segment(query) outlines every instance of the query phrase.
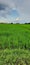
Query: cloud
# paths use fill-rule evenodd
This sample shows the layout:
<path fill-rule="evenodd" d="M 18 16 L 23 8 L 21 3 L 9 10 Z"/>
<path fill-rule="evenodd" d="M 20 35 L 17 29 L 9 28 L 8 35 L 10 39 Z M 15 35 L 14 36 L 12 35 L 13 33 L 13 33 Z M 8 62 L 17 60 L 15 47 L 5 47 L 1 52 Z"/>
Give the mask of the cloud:
<path fill-rule="evenodd" d="M 7 5 L 8 7 L 13 9 L 14 8 L 15 10 L 15 7 L 18 12 L 19 10 L 19 14 L 21 12 L 23 14 L 30 14 L 30 0 L 0 0 L 0 3 Z"/>
<path fill-rule="evenodd" d="M 12 16 L 11 12 L 12 13 L 11 11 L 14 11 L 14 10 L 17 11 L 18 14 L 19 14 L 19 18 L 18 15 L 15 13 L 17 15 L 17 18 L 15 20 L 19 20 L 20 21 L 26 20 L 27 21 L 27 20 L 30 21 L 30 0 L 0 0 L 0 15 L 1 17 L 7 18 L 9 21 L 10 19 L 8 19 L 8 18 L 10 18 L 10 17 L 7 18 L 7 16 L 11 16 L 12 17 L 15 16 L 15 15 Z M 11 18 L 12 19 L 12 18 Z M 14 21 L 14 20 L 13 20 Z"/>

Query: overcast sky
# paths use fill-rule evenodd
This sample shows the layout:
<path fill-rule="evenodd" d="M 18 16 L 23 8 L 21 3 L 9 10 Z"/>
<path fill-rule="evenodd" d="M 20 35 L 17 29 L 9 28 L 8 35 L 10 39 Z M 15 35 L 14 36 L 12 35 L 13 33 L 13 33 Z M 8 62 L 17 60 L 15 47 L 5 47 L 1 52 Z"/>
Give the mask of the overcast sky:
<path fill-rule="evenodd" d="M 24 23 L 29 22 L 30 22 L 30 0 L 0 0 L 0 22 L 6 22 L 4 23 L 8 22 L 12 22 L 16 23 L 17 22 L 22 23 L 26 22 Z"/>

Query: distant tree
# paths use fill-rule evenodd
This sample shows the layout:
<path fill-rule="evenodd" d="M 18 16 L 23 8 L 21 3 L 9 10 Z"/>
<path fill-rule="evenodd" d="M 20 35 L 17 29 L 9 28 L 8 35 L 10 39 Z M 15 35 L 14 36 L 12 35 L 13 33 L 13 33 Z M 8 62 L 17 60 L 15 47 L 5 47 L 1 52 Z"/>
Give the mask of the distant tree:
<path fill-rule="evenodd" d="M 29 23 L 24 23 L 27 24 Z"/>
<path fill-rule="evenodd" d="M 12 22 L 11 24 L 13 24 Z"/>
<path fill-rule="evenodd" d="M 28 24 L 30 24 L 29 22 Z"/>
<path fill-rule="evenodd" d="M 30 24 L 30 22 L 28 23 L 24 23 L 26 24 Z"/>
<path fill-rule="evenodd" d="M 4 24 L 2 21 L 0 24 Z"/>

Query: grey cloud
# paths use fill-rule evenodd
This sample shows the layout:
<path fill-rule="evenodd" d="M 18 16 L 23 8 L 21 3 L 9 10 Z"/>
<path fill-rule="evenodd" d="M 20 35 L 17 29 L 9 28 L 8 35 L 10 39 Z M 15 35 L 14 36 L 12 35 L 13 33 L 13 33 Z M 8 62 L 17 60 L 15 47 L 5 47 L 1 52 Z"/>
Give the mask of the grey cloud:
<path fill-rule="evenodd" d="M 0 5 L 0 10 L 5 10 L 5 6 L 1 4 Z"/>
<path fill-rule="evenodd" d="M 9 15 L 9 11 L 11 14 L 11 10 L 14 8 L 16 8 L 17 12 L 21 15 L 22 19 L 24 17 L 30 17 L 30 0 L 0 0 L 0 4 L 7 5 L 7 7 L 2 7 L 4 8 L 0 7 L 0 10 L 3 10 L 1 11 L 0 12 L 1 17 L 2 16 L 3 17 L 4 15 L 4 17 L 8 15 Z"/>
<path fill-rule="evenodd" d="M 14 7 L 15 9 L 15 6 L 13 2 L 13 0 L 0 0 L 0 16 L 4 17 L 8 17 L 6 16 L 11 14 L 11 11 Z"/>
<path fill-rule="evenodd" d="M 20 12 L 23 14 L 28 14 L 29 16 L 30 12 L 30 0 L 15 0 L 15 3 L 17 8 L 20 14 Z"/>
<path fill-rule="evenodd" d="M 9 8 L 16 8 L 16 9 L 20 14 L 20 11 L 23 15 L 23 13 L 26 14 L 30 14 L 30 0 L 0 0 L 0 3 L 2 3 L 9 6 Z"/>

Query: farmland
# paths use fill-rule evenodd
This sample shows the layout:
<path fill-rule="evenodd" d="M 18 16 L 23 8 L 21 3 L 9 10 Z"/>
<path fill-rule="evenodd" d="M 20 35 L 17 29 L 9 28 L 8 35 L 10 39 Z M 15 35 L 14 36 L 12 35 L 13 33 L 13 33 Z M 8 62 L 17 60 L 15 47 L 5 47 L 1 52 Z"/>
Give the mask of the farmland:
<path fill-rule="evenodd" d="M 30 24 L 0 24 L 0 65 L 30 65 Z"/>

